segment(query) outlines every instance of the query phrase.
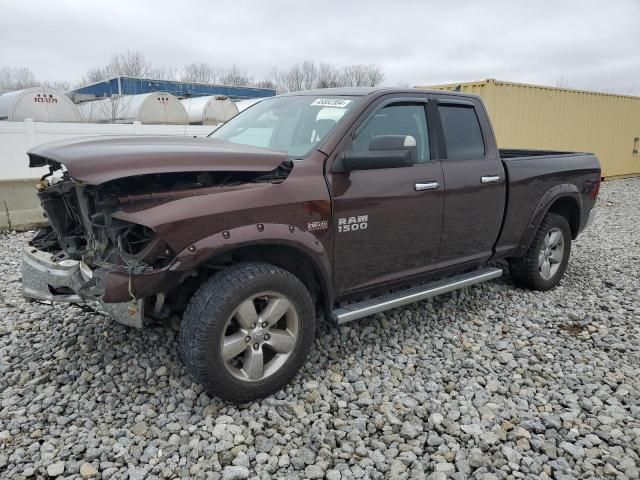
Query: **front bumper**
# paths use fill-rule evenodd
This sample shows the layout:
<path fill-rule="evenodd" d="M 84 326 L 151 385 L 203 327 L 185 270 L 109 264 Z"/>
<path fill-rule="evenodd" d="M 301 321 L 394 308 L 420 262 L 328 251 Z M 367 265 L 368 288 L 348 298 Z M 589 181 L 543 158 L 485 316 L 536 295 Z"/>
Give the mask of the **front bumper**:
<path fill-rule="evenodd" d="M 115 303 L 103 303 L 96 294 L 96 282 L 91 269 L 82 261 L 67 259 L 60 260 L 48 253 L 29 246 L 23 249 L 22 258 L 22 284 L 24 297 L 41 301 L 76 303 L 98 300 L 102 308 L 102 311 L 119 323 L 138 328 L 143 327 L 144 311 L 144 301 L 140 299 L 133 303 L 129 302 Z"/>
<path fill-rule="evenodd" d="M 60 302 L 81 303 L 94 298 L 89 290 L 94 282 L 92 280 L 92 273 L 88 266 L 82 262 L 76 260 L 66 259 L 59 260 L 49 253 L 41 251 L 33 247 L 24 247 L 22 255 L 22 277 L 23 295 L 28 298 L 44 301 L 53 301 Z"/>

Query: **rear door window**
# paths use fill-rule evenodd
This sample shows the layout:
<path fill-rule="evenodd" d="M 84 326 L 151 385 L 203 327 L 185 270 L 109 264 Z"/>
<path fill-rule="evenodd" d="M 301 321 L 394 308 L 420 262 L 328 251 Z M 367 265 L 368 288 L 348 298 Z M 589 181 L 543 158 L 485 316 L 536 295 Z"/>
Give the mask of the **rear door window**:
<path fill-rule="evenodd" d="M 448 105 L 439 105 L 438 108 L 443 129 L 448 160 L 467 160 L 484 158 L 485 152 L 485 147 L 480 126 L 475 110 L 472 106 Z"/>

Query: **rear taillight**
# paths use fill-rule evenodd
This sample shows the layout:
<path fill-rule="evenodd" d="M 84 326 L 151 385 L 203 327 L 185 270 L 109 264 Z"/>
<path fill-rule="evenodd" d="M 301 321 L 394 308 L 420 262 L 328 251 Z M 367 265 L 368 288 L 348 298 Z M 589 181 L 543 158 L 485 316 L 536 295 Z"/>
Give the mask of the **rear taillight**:
<path fill-rule="evenodd" d="M 590 197 L 594 200 L 596 200 L 599 193 L 600 188 L 601 180 L 599 177 L 593 184 L 592 189 L 590 193 Z"/>

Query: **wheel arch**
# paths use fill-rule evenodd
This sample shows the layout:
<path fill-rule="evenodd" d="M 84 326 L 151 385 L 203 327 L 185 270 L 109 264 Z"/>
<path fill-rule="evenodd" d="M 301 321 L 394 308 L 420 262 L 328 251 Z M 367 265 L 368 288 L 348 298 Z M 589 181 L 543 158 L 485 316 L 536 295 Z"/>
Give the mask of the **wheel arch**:
<path fill-rule="evenodd" d="M 563 196 L 556 199 L 549 207 L 545 213 L 555 213 L 565 217 L 570 226 L 572 239 L 576 239 L 579 233 L 581 210 L 580 206 L 576 198 L 569 196 Z"/>
<path fill-rule="evenodd" d="M 545 215 L 550 212 L 559 214 L 565 217 L 570 226 L 572 239 L 576 239 L 579 233 L 582 208 L 581 196 L 576 186 L 571 184 L 563 184 L 552 188 L 543 195 L 528 223 L 524 233 L 522 237 L 515 258 L 524 255 L 532 241 Z"/>
<path fill-rule="evenodd" d="M 215 254 L 207 260 L 207 265 L 235 263 L 246 261 L 257 261 L 272 264 L 289 272 L 298 278 L 305 286 L 311 295 L 317 307 L 321 307 L 324 313 L 331 312 L 332 297 L 331 288 L 326 275 L 316 261 L 307 253 L 300 248 L 289 244 L 277 243 L 251 243 Z"/>

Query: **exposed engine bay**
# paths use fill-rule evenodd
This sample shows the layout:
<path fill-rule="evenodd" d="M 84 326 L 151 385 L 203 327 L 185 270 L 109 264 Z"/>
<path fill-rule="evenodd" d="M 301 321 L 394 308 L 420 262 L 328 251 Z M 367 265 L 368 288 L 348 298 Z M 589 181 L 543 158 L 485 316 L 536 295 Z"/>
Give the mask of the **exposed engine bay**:
<path fill-rule="evenodd" d="M 212 189 L 252 182 L 280 182 L 287 177 L 292 167 L 290 162 L 284 163 L 272 172 L 184 172 L 141 175 L 114 180 L 98 186 L 78 184 L 72 180 L 62 164 L 48 160 L 50 173 L 42 177 L 38 185 L 38 195 L 46 216 L 50 223 L 50 227 L 39 232 L 31 243 L 39 249 L 50 252 L 61 249 L 72 259 L 83 261 L 92 268 L 104 264 L 128 266 L 134 273 L 149 266 L 159 266 L 169 260 L 173 253 L 160 241 L 154 241 L 154 232 L 148 227 L 119 220 L 112 215 L 126 205 L 143 202 L 159 202 L 183 197 L 213 193 Z"/>

